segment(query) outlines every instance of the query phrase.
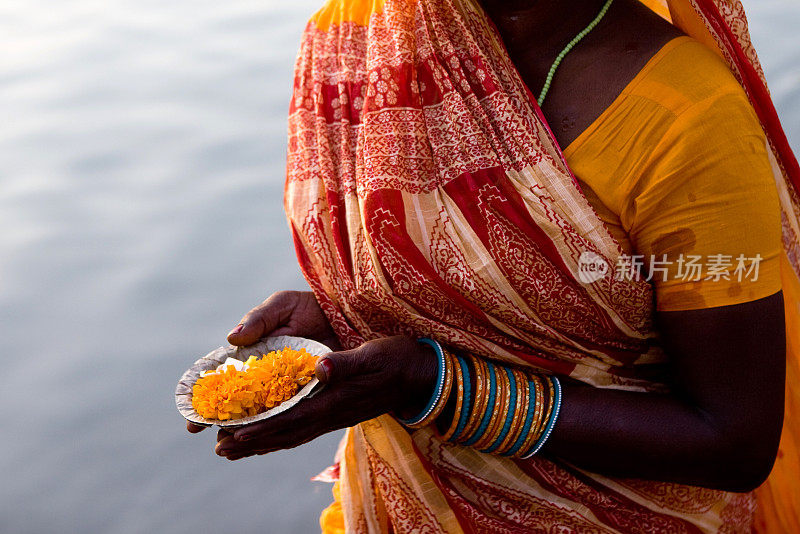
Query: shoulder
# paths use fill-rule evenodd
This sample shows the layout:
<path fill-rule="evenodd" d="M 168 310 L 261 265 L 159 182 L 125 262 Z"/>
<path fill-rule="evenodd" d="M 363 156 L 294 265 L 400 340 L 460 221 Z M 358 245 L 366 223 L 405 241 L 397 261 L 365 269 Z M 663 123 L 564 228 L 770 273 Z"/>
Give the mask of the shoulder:
<path fill-rule="evenodd" d="M 682 36 L 671 40 L 647 63 L 627 92 L 629 96 L 652 100 L 677 116 L 688 112 L 697 111 L 716 100 L 725 99 L 740 106 L 751 108 L 746 94 L 721 57 L 701 43 L 688 36 Z"/>

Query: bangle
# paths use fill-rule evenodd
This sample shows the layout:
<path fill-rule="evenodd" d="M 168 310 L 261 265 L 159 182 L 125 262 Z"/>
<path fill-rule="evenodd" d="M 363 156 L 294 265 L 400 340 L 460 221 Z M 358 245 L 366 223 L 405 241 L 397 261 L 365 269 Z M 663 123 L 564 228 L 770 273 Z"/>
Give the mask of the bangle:
<path fill-rule="evenodd" d="M 417 415 L 408 419 L 399 418 L 399 421 L 406 426 L 412 428 L 419 428 L 426 425 L 436 417 L 430 417 L 436 410 L 442 399 L 445 395 L 445 390 L 449 375 L 450 382 L 452 385 L 452 374 L 447 372 L 448 359 L 439 343 L 428 338 L 421 338 L 417 341 L 432 346 L 436 353 L 438 365 L 437 372 L 437 384 L 431 397 L 424 409 Z"/>
<path fill-rule="evenodd" d="M 516 378 L 516 374 L 509 367 L 503 367 L 508 379 L 510 394 L 506 403 L 505 417 L 499 434 L 483 452 L 490 453 L 495 452 L 505 440 L 509 432 L 514 416 L 517 412 L 518 396 L 518 392 Z"/>
<path fill-rule="evenodd" d="M 426 424 L 433 423 L 441 414 L 444 410 L 450 395 L 454 381 L 455 370 L 454 369 L 455 365 L 454 356 L 446 350 L 442 349 L 445 356 L 445 381 L 444 390 L 434 409 L 428 417 Z"/>
<path fill-rule="evenodd" d="M 547 408 L 540 421 L 537 422 L 537 426 L 532 429 L 533 439 L 533 443 L 537 442 L 543 433 L 550 418 L 553 410 L 554 388 L 553 382 L 546 377 L 541 377 L 542 381 L 546 382 L 548 392 L 545 400 L 547 404 Z"/>
<path fill-rule="evenodd" d="M 450 440 L 457 428 L 461 415 L 465 398 L 464 391 L 464 370 L 461 365 L 461 357 L 455 356 L 456 361 L 454 366 L 455 376 L 454 378 L 456 387 L 456 404 L 452 419 L 448 429 L 442 437 L 443 440 Z"/>
<path fill-rule="evenodd" d="M 482 361 L 486 366 L 488 370 L 488 382 L 489 386 L 488 397 L 479 426 L 473 435 L 463 442 L 464 445 L 473 445 L 482 435 L 485 432 L 492 415 L 491 409 L 494 407 L 497 384 L 496 385 L 495 370 L 493 364 L 487 361 Z"/>
<path fill-rule="evenodd" d="M 475 397 L 472 408 L 469 414 L 466 425 L 457 439 L 458 443 L 464 442 L 472 436 L 479 425 L 488 396 L 489 389 L 488 378 L 488 371 L 484 363 L 478 358 L 471 357 L 470 361 L 475 372 Z"/>
<path fill-rule="evenodd" d="M 504 371 L 504 367 L 497 365 L 495 368 L 495 374 L 497 385 L 496 393 L 493 405 L 487 408 L 491 415 L 488 424 L 476 442 L 472 444 L 472 447 L 481 450 L 493 442 L 496 437 L 499 433 L 501 424 L 504 417 L 505 411 L 504 407 L 508 400 L 508 391 L 507 376 Z"/>
<path fill-rule="evenodd" d="M 562 398 L 562 388 L 558 378 L 504 366 L 470 355 L 463 356 L 451 353 L 437 342 L 424 337 L 418 341 L 434 347 L 437 357 L 437 383 L 433 394 L 423 411 L 411 419 L 400 419 L 401 423 L 411 428 L 418 428 L 429 424 L 439 418 L 450 401 L 451 391 L 455 393 L 453 413 L 446 426 L 441 421 L 438 428 L 446 428 L 441 440 L 469 446 L 482 452 L 524 459 L 532 457 L 542 449 L 552 433 L 560 413 Z"/>
<path fill-rule="evenodd" d="M 529 401 L 525 418 L 522 429 L 519 436 L 518 436 L 509 450 L 501 455 L 506 456 L 514 456 L 521 448 L 529 434 L 530 429 L 534 419 L 534 413 L 537 399 L 534 389 L 535 385 L 532 380 L 528 380 Z M 533 402 L 530 402 L 530 395 L 533 395 Z"/>
<path fill-rule="evenodd" d="M 511 445 L 516 441 L 521 431 L 528 408 L 529 396 L 528 381 L 524 374 L 518 369 L 512 369 L 518 390 L 516 402 L 514 409 L 513 418 L 508 432 L 505 438 L 494 451 L 495 454 L 501 454 L 508 450 Z"/>
<path fill-rule="evenodd" d="M 498 366 L 499 371 L 497 371 L 498 379 L 498 395 L 493 409 L 494 413 L 490 424 L 481 440 L 473 446 L 482 451 L 495 442 L 499 437 L 502 431 L 511 400 L 510 391 L 510 382 L 508 374 L 508 369 L 504 366 Z"/>
<path fill-rule="evenodd" d="M 539 375 L 531 375 L 530 377 L 535 389 L 535 400 L 534 413 L 531 425 L 528 431 L 524 436 L 523 442 L 517 451 L 518 454 L 527 452 L 536 439 L 536 430 L 541 424 L 545 403 L 544 388 Z"/>
<path fill-rule="evenodd" d="M 468 363 L 460 357 L 457 358 L 462 369 L 462 374 L 464 378 L 464 382 L 463 389 L 465 397 L 462 410 L 459 419 L 457 428 L 452 439 L 453 441 L 457 441 L 464 430 L 467 424 L 472 398 L 471 382 Z"/>
<path fill-rule="evenodd" d="M 531 457 L 539 452 L 551 434 L 556 421 L 560 412 L 561 400 L 561 387 L 559 379 L 553 376 L 554 377 L 548 377 L 553 384 L 554 393 L 552 405 L 554 404 L 551 417 L 543 434 L 530 453 L 522 457 L 523 460 Z"/>

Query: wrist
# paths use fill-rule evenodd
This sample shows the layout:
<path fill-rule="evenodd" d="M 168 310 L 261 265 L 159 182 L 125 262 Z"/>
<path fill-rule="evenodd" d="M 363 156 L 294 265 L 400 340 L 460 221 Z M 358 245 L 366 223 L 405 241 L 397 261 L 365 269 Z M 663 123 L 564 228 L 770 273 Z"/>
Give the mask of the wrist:
<path fill-rule="evenodd" d="M 430 345 L 414 340 L 413 358 L 408 358 L 410 365 L 406 366 L 407 371 L 401 387 L 400 395 L 403 400 L 402 406 L 398 408 L 397 413 L 401 418 L 407 418 L 420 413 L 435 392 L 438 375 L 438 357 L 434 349 Z"/>

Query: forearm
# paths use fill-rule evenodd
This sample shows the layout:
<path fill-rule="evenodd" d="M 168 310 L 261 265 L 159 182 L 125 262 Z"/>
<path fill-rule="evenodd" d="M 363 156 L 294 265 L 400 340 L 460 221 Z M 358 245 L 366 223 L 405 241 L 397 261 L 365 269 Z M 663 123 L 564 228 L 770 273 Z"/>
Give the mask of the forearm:
<path fill-rule="evenodd" d="M 710 415 L 675 396 L 602 389 L 563 383 L 563 399 L 560 417 L 542 454 L 558 457 L 583 469 L 611 476 L 638 478 L 674 482 L 734 491 L 748 491 L 761 483 L 770 469 L 773 458 L 769 451 L 773 436 L 762 436 L 762 443 L 754 443 L 717 421 Z"/>
<path fill-rule="evenodd" d="M 547 452 L 585 469 L 609 475 L 671 481 L 735 491 L 746 491 L 759 485 L 771 470 L 780 440 L 784 402 L 785 344 L 782 293 L 740 305 L 680 312 L 662 312 L 657 316 L 660 335 L 669 358 L 673 393 L 669 395 L 616 391 L 565 383 L 561 416 L 546 448 Z"/>
<path fill-rule="evenodd" d="M 506 454 L 521 458 L 534 454 L 543 441 L 546 445 L 540 452 L 562 459 L 584 469 L 611 476 L 667 481 L 734 491 L 750 491 L 768 476 L 776 455 L 781 433 L 784 403 L 785 347 L 782 294 L 776 294 L 756 301 L 719 308 L 660 313 L 658 317 L 664 350 L 668 355 L 671 394 L 632 392 L 591 387 L 561 377 L 561 395 L 556 387 L 546 394 L 543 384 L 550 379 L 529 371 L 526 378 L 513 377 L 514 372 L 499 364 L 469 355 L 473 364 L 462 367 L 472 379 L 450 395 L 436 423 L 440 432 L 460 421 L 464 413 L 476 424 L 458 425 L 452 440 L 488 453 Z M 508 448 L 508 436 L 527 435 L 536 445 L 522 437 L 523 448 Z M 416 388 L 430 396 L 432 378 L 427 377 L 427 388 Z M 535 395 L 528 385 L 538 381 Z M 549 435 L 543 429 L 554 428 Z"/>
<path fill-rule="evenodd" d="M 769 430 L 770 425 L 764 425 L 765 430 L 727 422 L 725 417 L 715 415 L 692 404 L 689 400 L 676 395 L 626 391 L 595 388 L 561 378 L 561 408 L 553 431 L 539 455 L 561 459 L 583 469 L 613 477 L 646 479 L 680 483 L 732 491 L 749 491 L 760 484 L 769 472 L 774 459 L 779 433 Z M 437 426 L 441 435 L 454 417 L 455 393 L 450 398 Z M 742 420 L 750 419 L 750 414 L 740 413 Z M 476 394 L 474 386 L 470 394 L 474 398 Z"/>

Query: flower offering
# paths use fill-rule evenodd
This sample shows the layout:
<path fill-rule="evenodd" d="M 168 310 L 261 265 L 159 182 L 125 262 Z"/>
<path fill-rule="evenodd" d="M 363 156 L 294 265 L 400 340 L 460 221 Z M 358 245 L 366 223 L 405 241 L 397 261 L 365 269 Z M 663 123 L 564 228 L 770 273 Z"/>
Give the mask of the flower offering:
<path fill-rule="evenodd" d="M 230 358 L 214 370 L 204 372 L 197 380 L 192 389 L 192 406 L 197 413 L 206 419 L 233 420 L 262 413 L 293 397 L 301 388 L 310 382 L 314 375 L 314 368 L 318 358 L 308 352 L 303 348 L 296 350 L 287 346 L 280 350 L 274 350 L 258 357 L 252 356 L 245 362 Z"/>

